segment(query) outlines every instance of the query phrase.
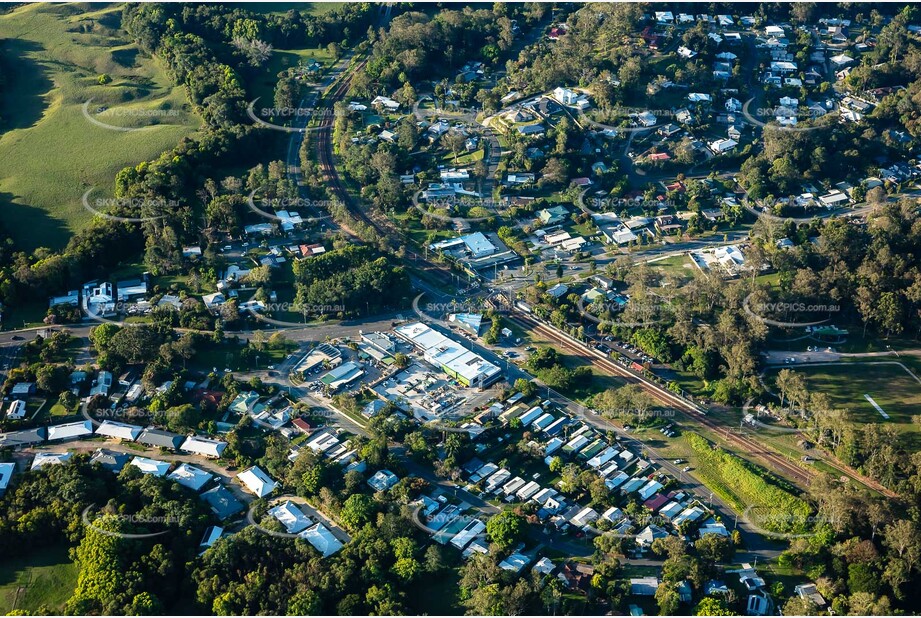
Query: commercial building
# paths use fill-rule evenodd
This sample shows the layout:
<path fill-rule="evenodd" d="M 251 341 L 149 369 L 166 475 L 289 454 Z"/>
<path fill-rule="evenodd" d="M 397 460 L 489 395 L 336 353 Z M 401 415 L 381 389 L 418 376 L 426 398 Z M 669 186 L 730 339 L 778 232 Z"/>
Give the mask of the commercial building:
<path fill-rule="evenodd" d="M 501 378 L 501 369 L 458 343 L 427 326 L 418 322 L 400 326 L 394 330 L 397 335 L 410 343 L 423 354 L 424 359 L 464 385 L 484 387 Z"/>

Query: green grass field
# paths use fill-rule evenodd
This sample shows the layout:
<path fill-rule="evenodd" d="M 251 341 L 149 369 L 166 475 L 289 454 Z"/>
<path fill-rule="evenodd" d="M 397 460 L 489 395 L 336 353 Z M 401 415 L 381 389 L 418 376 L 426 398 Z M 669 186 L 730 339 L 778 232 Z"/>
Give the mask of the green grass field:
<path fill-rule="evenodd" d="M 906 369 L 887 359 L 885 360 L 865 361 L 815 366 L 803 365 L 791 369 L 805 376 L 808 389 L 812 392 L 821 392 L 827 395 L 834 406 L 847 410 L 852 420 L 859 423 L 889 423 L 901 432 L 913 432 L 912 442 L 921 442 L 920 427 L 912 422 L 912 416 L 918 414 L 921 407 L 921 384 Z M 863 395 L 868 394 L 889 416 L 890 420 L 885 420 Z M 768 374 L 772 386 L 777 373 L 773 371 Z"/>
<path fill-rule="evenodd" d="M 0 101 L 0 218 L 22 249 L 31 250 L 38 246 L 61 248 L 72 234 L 88 226 L 92 216 L 81 204 L 81 196 L 89 189 L 96 189 L 92 198 L 111 196 L 115 174 L 124 167 L 157 157 L 199 126 L 200 120 L 189 111 L 183 88 L 173 86 L 160 62 L 142 56 L 120 27 L 121 10 L 117 5 L 94 10 L 98 5 L 72 5 L 28 4 L 0 15 L 0 37 L 9 84 Z M 117 131 L 96 126 L 84 116 L 84 104 L 91 99 L 88 111 L 93 118 L 120 128 L 154 125 L 139 131 Z M 101 86 L 97 80 L 100 74 L 110 74 L 112 82 Z"/>
<path fill-rule="evenodd" d="M 76 585 L 78 567 L 68 559 L 67 547 L 54 547 L 33 552 L 28 556 L 5 559 L 0 564 L 0 613 L 8 614 L 14 610 L 18 610 L 34 614 L 44 607 L 51 613 L 60 613 L 64 605 L 72 594 Z"/>
<path fill-rule="evenodd" d="M 284 14 L 293 9 L 313 15 L 318 16 L 330 12 L 343 5 L 343 2 L 265 2 L 253 3 L 248 2 L 239 4 L 240 8 L 256 13 L 269 14 Z"/>

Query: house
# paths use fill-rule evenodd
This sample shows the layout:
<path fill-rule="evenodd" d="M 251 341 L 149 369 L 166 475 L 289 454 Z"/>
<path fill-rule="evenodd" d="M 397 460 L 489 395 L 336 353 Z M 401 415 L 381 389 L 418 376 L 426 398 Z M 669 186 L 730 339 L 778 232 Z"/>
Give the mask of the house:
<path fill-rule="evenodd" d="M 209 526 L 205 531 L 205 532 L 199 546 L 200 551 L 199 556 L 203 555 L 206 550 L 212 546 L 223 535 L 224 529 L 218 526 Z"/>
<path fill-rule="evenodd" d="M 27 405 L 25 401 L 18 399 L 11 402 L 7 410 L 6 418 L 10 420 L 21 420 L 25 417 Z"/>
<path fill-rule="evenodd" d="M 95 451 L 90 460 L 91 463 L 98 464 L 104 468 L 109 470 L 115 474 L 119 474 L 124 467 L 133 458 L 128 454 L 101 448 Z"/>
<path fill-rule="evenodd" d="M 100 426 L 96 428 L 96 434 L 108 437 L 117 438 L 128 441 L 134 441 L 139 437 L 143 430 L 143 428 L 139 426 L 108 420 L 104 420 Z"/>
<path fill-rule="evenodd" d="M 814 603 L 818 609 L 825 608 L 826 601 L 822 595 L 817 590 L 816 584 L 812 583 L 807 584 L 801 584 L 794 587 L 794 593 L 796 594 L 801 598 L 808 599 Z"/>
<path fill-rule="evenodd" d="M 193 490 L 198 491 L 212 479 L 212 475 L 201 469 L 183 462 L 167 477 L 174 480 L 181 485 Z"/>
<path fill-rule="evenodd" d="M 130 465 L 137 467 L 144 474 L 150 474 L 159 477 L 165 476 L 171 465 L 169 462 L 166 462 L 144 457 L 134 457 L 130 463 Z"/>
<path fill-rule="evenodd" d="M 732 150 L 739 144 L 735 140 L 729 139 L 721 139 L 709 143 L 708 146 L 714 154 L 721 154 Z"/>
<path fill-rule="evenodd" d="M 562 222 L 569 216 L 569 210 L 562 206 L 554 206 L 550 208 L 544 208 L 537 213 L 537 217 L 543 225 L 551 225 Z"/>
<path fill-rule="evenodd" d="M 552 560 L 546 557 L 541 557 L 535 564 L 532 568 L 532 571 L 537 573 L 541 575 L 551 575 L 556 568 Z"/>
<path fill-rule="evenodd" d="M 400 107 L 400 103 L 388 97 L 382 96 L 377 96 L 372 100 L 371 105 L 376 108 L 388 111 L 397 111 Z"/>
<path fill-rule="evenodd" d="M 668 533 L 663 529 L 655 525 L 649 525 L 638 534 L 636 540 L 637 544 L 643 547 L 647 547 L 651 546 L 654 540 L 660 538 L 664 538 L 668 536 Z"/>
<path fill-rule="evenodd" d="M 689 101 L 697 103 L 704 102 L 711 102 L 712 98 L 709 94 L 693 92 L 694 93 L 689 93 L 687 97 Z"/>
<path fill-rule="evenodd" d="M 36 470 L 48 465 L 61 465 L 67 463 L 72 457 L 72 453 L 48 453 L 42 452 L 36 454 L 31 465 L 30 470 Z"/>
<path fill-rule="evenodd" d="M 16 467 L 16 463 L 0 463 L 0 495 L 8 488 L 11 479 Z"/>
<path fill-rule="evenodd" d="M 829 59 L 832 64 L 834 69 L 839 69 L 852 63 L 854 60 L 853 58 L 845 54 L 840 54 L 833 56 Z"/>
<path fill-rule="evenodd" d="M 36 428 L 16 431 L 4 433 L 0 433 L 0 448 L 13 448 L 24 447 L 43 442 L 46 438 L 48 430 L 44 427 L 38 427 Z"/>
<path fill-rule="evenodd" d="M 299 536 L 309 542 L 323 557 L 327 557 L 339 551 L 344 544 L 336 538 L 328 528 L 321 523 L 317 523 L 312 527 L 302 532 Z"/>
<path fill-rule="evenodd" d="M 635 115 L 636 122 L 641 126 L 646 127 L 651 127 L 655 125 L 657 121 L 657 117 L 653 113 L 649 111 L 645 111 Z"/>
<path fill-rule="evenodd" d="M 244 510 L 245 506 L 226 488 L 222 486 L 217 486 L 201 494 L 201 498 L 209 504 L 213 513 L 222 521 Z"/>
<path fill-rule="evenodd" d="M 274 517 L 284 526 L 289 534 L 297 534 L 310 527 L 313 523 L 293 502 L 287 500 L 269 510 L 268 513 Z"/>
<path fill-rule="evenodd" d="M 178 449 L 185 452 L 206 456 L 210 458 L 220 458 L 227 446 L 226 442 L 195 436 L 191 436 L 186 439 Z"/>
<path fill-rule="evenodd" d="M 500 568 L 517 574 L 521 572 L 531 560 L 526 556 L 519 553 L 513 553 L 498 564 Z"/>
<path fill-rule="evenodd" d="M 532 136 L 543 135 L 545 132 L 545 127 L 539 123 L 534 124 L 530 124 L 517 126 L 516 129 L 520 135 L 527 136 Z"/>
<path fill-rule="evenodd" d="M 658 577 L 645 577 L 643 578 L 630 578 L 630 594 L 638 596 L 654 596 L 660 584 Z"/>
<path fill-rule="evenodd" d="M 562 297 L 567 293 L 569 289 L 567 285 L 562 283 L 559 283 L 548 289 L 546 293 L 552 297 L 558 299 Z"/>
<path fill-rule="evenodd" d="M 88 436 L 93 434 L 93 424 L 89 419 L 81 421 L 52 426 L 48 427 L 48 441 L 61 440 L 68 440 Z"/>
<path fill-rule="evenodd" d="M 145 272 L 141 279 L 126 280 L 117 282 L 116 286 L 117 292 L 117 299 L 120 303 L 139 298 L 146 297 L 148 291 L 147 278 L 150 274 Z"/>
<path fill-rule="evenodd" d="M 36 391 L 35 382 L 20 382 L 15 384 L 10 392 L 10 395 L 15 398 L 26 398 L 35 394 Z"/>
<path fill-rule="evenodd" d="M 83 301 L 87 311 L 95 315 L 107 315 L 115 312 L 115 297 L 113 291 L 113 285 L 107 282 L 97 285 L 95 281 L 84 285 L 83 292 Z"/>
<path fill-rule="evenodd" d="M 793 62 L 785 61 L 774 61 L 770 63 L 770 72 L 784 74 L 794 72 L 798 70 L 797 64 Z"/>
<path fill-rule="evenodd" d="M 49 299 L 49 309 L 58 306 L 71 306 L 75 307 L 79 305 L 79 290 L 72 290 L 61 296 L 54 296 Z"/>
<path fill-rule="evenodd" d="M 689 59 L 693 58 L 698 55 L 697 52 L 690 49 L 684 46 L 679 46 L 677 50 L 678 55 L 684 58 Z"/>
<path fill-rule="evenodd" d="M 138 437 L 137 442 L 150 446 L 175 450 L 179 448 L 185 438 L 182 435 L 149 427 L 144 429 Z"/>
<path fill-rule="evenodd" d="M 399 480 L 397 476 L 388 470 L 380 470 L 367 480 L 368 485 L 377 491 L 385 491 L 396 485 Z"/>
<path fill-rule="evenodd" d="M 238 475 L 237 478 L 246 488 L 260 498 L 264 497 L 271 493 L 276 488 L 277 483 L 271 479 L 268 475 L 257 466 L 252 466 Z"/>

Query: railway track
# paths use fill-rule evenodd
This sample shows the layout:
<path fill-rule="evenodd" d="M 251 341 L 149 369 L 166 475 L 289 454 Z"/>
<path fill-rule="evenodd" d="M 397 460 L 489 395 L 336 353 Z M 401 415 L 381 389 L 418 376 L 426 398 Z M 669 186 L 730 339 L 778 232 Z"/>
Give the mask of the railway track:
<path fill-rule="evenodd" d="M 716 432 L 742 451 L 755 457 L 766 464 L 768 468 L 802 486 L 807 486 L 815 473 L 795 465 L 785 458 L 759 445 L 756 441 L 732 432 L 708 418 L 704 412 L 693 404 L 643 377 L 624 368 L 603 354 L 566 334 L 524 314 L 514 314 L 506 317 L 527 330 L 536 332 L 559 344 L 563 348 L 587 360 L 611 374 L 622 378 L 643 388 L 653 399 L 690 417 L 696 422 Z"/>
<path fill-rule="evenodd" d="M 392 226 L 383 224 L 367 214 L 360 204 L 349 192 L 342 180 L 335 166 L 332 139 L 332 131 L 335 119 L 330 113 L 322 118 L 317 133 L 317 151 L 320 170 L 332 193 L 338 198 L 353 217 L 372 228 L 376 234 L 385 239 L 401 238 L 400 231 Z M 364 59 L 342 76 L 331 92 L 325 97 L 326 107 L 331 108 L 346 96 L 351 82 L 351 73 L 362 68 L 368 60 Z M 453 281 L 450 271 L 415 252 L 408 250 L 416 263 L 421 263 L 428 275 L 436 279 L 440 285 L 449 285 Z M 360 237 L 355 231 L 348 229 L 340 223 L 340 226 L 353 236 Z"/>

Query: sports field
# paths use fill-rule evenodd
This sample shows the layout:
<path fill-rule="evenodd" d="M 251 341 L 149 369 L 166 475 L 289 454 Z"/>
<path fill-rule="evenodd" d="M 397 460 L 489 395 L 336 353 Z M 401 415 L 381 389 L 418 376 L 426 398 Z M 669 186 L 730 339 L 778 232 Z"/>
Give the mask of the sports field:
<path fill-rule="evenodd" d="M 885 423 L 894 425 L 900 431 L 911 431 L 917 433 L 921 427 L 913 423 L 912 416 L 921 414 L 921 385 L 909 368 L 896 360 L 876 360 L 824 365 L 801 365 L 791 369 L 805 376 L 808 390 L 825 393 L 835 406 L 848 411 L 852 420 L 859 423 Z M 865 395 L 869 396 L 889 418 L 885 419 Z M 768 373 L 769 384 L 773 387 L 776 371 Z"/>
<path fill-rule="evenodd" d="M 25 251 L 40 246 L 61 248 L 73 233 L 86 227 L 92 216 L 81 204 L 81 196 L 90 188 L 96 189 L 95 197 L 111 197 L 115 174 L 126 166 L 154 158 L 200 126 L 199 118 L 190 113 L 182 87 L 173 87 L 162 64 L 141 54 L 120 26 L 122 9 L 117 5 L 77 5 L 33 4 L 16 8 L 0 15 L 3 67 L 8 83 L 0 98 L 0 221 Z M 150 127 L 136 131 L 123 131 L 99 127 L 84 116 L 84 104 L 89 115 L 105 124 L 125 128 Z M 112 82 L 100 84 L 100 75 L 108 75 Z"/>

